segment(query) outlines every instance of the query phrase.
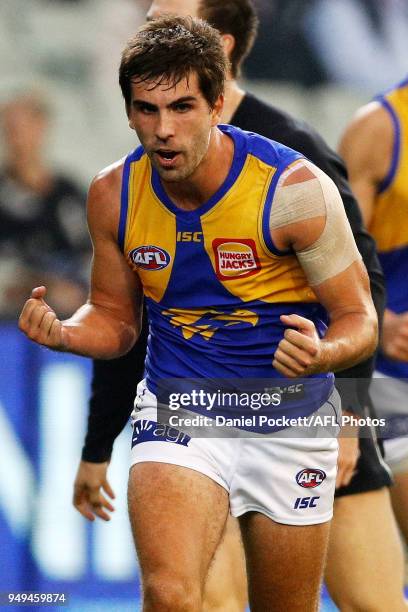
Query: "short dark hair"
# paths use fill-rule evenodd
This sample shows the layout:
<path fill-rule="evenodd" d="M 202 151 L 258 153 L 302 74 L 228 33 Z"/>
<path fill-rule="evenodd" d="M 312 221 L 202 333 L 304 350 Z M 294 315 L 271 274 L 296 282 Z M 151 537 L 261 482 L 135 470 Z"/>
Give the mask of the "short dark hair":
<path fill-rule="evenodd" d="M 218 31 L 202 20 L 185 17 L 167 16 L 150 22 L 140 28 L 135 36 L 129 40 L 123 52 L 119 72 L 119 82 L 128 110 L 131 102 L 131 82 L 149 82 L 158 80 L 157 84 L 167 82 L 171 88 L 195 72 L 198 77 L 200 89 L 211 109 L 224 90 L 225 80 L 228 61 L 224 52 L 221 36 Z"/>
<path fill-rule="evenodd" d="M 198 11 L 199 16 L 215 28 L 222 34 L 231 34 L 235 40 L 235 45 L 230 58 L 232 76 L 235 78 L 240 75 L 240 69 L 243 62 L 250 52 L 256 37 L 258 28 L 258 19 L 252 0 L 200 0 Z"/>

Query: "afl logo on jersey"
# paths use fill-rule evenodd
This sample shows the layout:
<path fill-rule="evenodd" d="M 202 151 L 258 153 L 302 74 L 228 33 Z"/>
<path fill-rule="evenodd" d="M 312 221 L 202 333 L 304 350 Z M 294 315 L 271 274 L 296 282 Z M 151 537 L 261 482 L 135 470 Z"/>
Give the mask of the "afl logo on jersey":
<path fill-rule="evenodd" d="M 152 245 L 142 246 L 129 252 L 128 257 L 135 266 L 144 270 L 155 271 L 163 269 L 169 265 L 171 257 L 165 250 Z"/>
<path fill-rule="evenodd" d="M 304 488 L 314 488 L 320 485 L 324 481 L 326 477 L 326 473 L 322 470 L 318 469 L 302 469 L 296 476 L 296 481 L 298 485 Z"/>
<path fill-rule="evenodd" d="M 216 270 L 217 276 L 220 280 L 228 280 L 247 277 L 257 273 L 260 269 L 260 263 L 258 257 L 254 240 L 250 239 L 230 239 L 225 238 L 221 239 L 215 239 L 212 244 L 215 257 Z"/>

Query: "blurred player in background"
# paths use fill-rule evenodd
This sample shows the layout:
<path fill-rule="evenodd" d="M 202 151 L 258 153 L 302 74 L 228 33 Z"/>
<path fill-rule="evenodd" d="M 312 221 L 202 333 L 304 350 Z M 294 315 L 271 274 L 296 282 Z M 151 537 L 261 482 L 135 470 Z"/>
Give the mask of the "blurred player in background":
<path fill-rule="evenodd" d="M 374 438 L 374 432 L 369 428 L 358 444 L 356 431 L 353 438 L 340 438 L 340 455 L 334 518 L 332 522 L 326 579 L 332 596 L 340 607 L 348 606 L 363 609 L 381 605 L 385 608 L 405 609 L 402 599 L 402 554 L 390 506 L 388 489 L 390 477 Z M 370 277 L 372 294 L 380 319 L 382 315 L 384 294 L 382 273 L 376 255 L 374 242 L 364 229 L 358 207 L 347 183 L 345 170 L 340 160 L 313 129 L 303 122 L 243 91 L 236 82 L 243 62 L 250 51 L 256 34 L 256 15 L 250 0 L 231 0 L 221 3 L 214 0 L 156 0 L 150 7 L 147 18 L 154 19 L 164 13 L 191 14 L 205 19 L 221 32 L 225 49 L 231 61 L 231 67 L 226 86 L 226 100 L 221 121 L 259 133 L 300 151 L 331 177 L 339 188 L 350 224 Z M 137 380 L 143 376 L 148 326 L 145 321 L 142 332 L 143 336 L 128 355 L 113 362 L 95 362 L 87 437 L 75 484 L 74 505 L 91 521 L 96 516 L 108 520 L 112 505 L 102 489 L 112 498 L 112 491 L 107 479 L 107 470 L 114 440 L 128 421 L 136 391 Z M 231 519 L 227 536 L 219 549 L 209 577 L 206 594 L 209 609 L 231 605 L 243 610 L 245 595 L 243 588 L 241 547 L 236 540 L 237 528 Z M 371 360 L 336 375 L 348 379 L 361 378 L 358 393 L 350 396 L 346 408 L 350 411 L 366 414 L 367 390 L 373 367 Z M 371 560 L 377 555 L 385 560 L 381 567 L 381 580 L 377 577 L 380 567 Z M 377 538 L 370 537 L 375 530 Z"/>
<path fill-rule="evenodd" d="M 349 367 L 372 354 L 377 344 L 377 319 L 370 294 L 367 274 L 354 240 L 338 190 L 327 175 L 294 150 L 231 126 L 218 126 L 221 114 L 227 63 L 220 34 L 203 21 L 170 16 L 143 26 L 124 49 L 119 73 L 129 121 L 143 145 L 99 174 L 92 183 L 88 200 L 88 219 L 95 252 L 89 301 L 63 323 L 45 301 L 46 287 L 34 289 L 20 316 L 20 327 L 29 338 L 47 347 L 102 359 L 114 358 L 129 351 L 139 333 L 142 288 L 148 301 L 150 327 L 145 381 L 138 386 L 129 488 L 129 511 L 142 574 L 144 609 L 200 610 L 209 567 L 224 532 L 229 510 L 239 519 L 246 556 L 250 604 L 253 610 L 293 609 L 317 611 L 335 487 L 338 441 L 326 435 L 263 437 L 277 430 L 254 428 L 259 437 L 171 439 L 159 432 L 156 392 L 162 379 L 239 377 L 243 382 L 255 378 L 274 379 L 304 377 L 304 395 L 289 399 L 272 414 L 294 416 L 334 413 L 341 418 L 331 370 Z M 299 497 L 298 471 L 317 464 L 322 478 L 314 505 Z M 234 254 L 240 243 L 252 269 L 223 266 L 225 253 Z M 197 318 L 220 322 L 213 331 L 197 323 Z M 198 236 L 184 244 L 183 234 Z M 229 238 L 221 238 L 228 222 Z"/>
<path fill-rule="evenodd" d="M 51 303 L 63 313 L 68 314 L 82 303 L 86 295 L 91 253 L 85 224 L 85 194 L 71 178 L 51 168 L 46 156 L 46 141 L 50 127 L 51 111 L 44 95 L 34 91 L 24 91 L 9 100 L 0 110 L 1 127 L 5 146 L 4 159 L 0 172 L 0 315 L 14 317 L 19 310 L 29 288 L 43 280 L 49 285 Z"/>
<path fill-rule="evenodd" d="M 408 545 L 408 322 L 408 79 L 360 109 L 346 130 L 340 144 L 340 150 L 347 164 L 351 184 L 360 204 L 365 223 L 376 240 L 380 259 L 385 274 L 387 293 L 387 301 L 382 330 L 381 347 L 376 364 L 377 374 L 381 379 L 374 378 L 372 398 L 378 415 L 387 418 L 389 439 L 385 440 L 385 459 L 392 469 L 395 484 L 391 489 L 391 497 L 394 510 L 400 528 Z"/>

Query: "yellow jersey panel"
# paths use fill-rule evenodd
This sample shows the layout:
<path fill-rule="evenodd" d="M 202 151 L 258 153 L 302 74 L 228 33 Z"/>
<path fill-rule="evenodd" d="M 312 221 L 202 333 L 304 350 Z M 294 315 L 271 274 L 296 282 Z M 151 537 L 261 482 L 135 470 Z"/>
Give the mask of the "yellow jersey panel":
<path fill-rule="evenodd" d="M 397 314 L 408 311 L 408 153 L 408 79 L 378 99 L 390 116 L 392 122 L 394 133 L 393 153 L 388 174 L 379 189 L 375 200 L 373 217 L 369 228 L 377 243 L 379 257 L 385 276 L 387 300 L 387 307 Z M 388 359 L 381 351 L 378 356 L 376 366 L 378 370 L 389 376 L 408 377 L 408 363 Z"/>
<path fill-rule="evenodd" d="M 130 162 L 128 212 L 124 248 L 129 265 L 139 274 L 145 295 L 159 302 L 162 298 L 167 288 L 174 262 L 175 252 L 176 217 L 158 200 L 151 187 L 151 165 L 146 155 L 142 155 L 140 159 Z M 154 246 L 160 243 L 160 247 Z M 154 275 L 150 274 L 154 269 Z"/>
<path fill-rule="evenodd" d="M 218 279 L 229 292 L 246 302 L 255 299 L 271 303 L 284 302 L 316 302 L 316 297 L 309 285 L 295 254 L 277 255 L 269 251 L 264 239 L 264 220 L 268 213 L 265 208 L 273 196 L 271 184 L 276 174 L 277 169 L 259 159 L 254 155 L 248 155 L 247 162 L 234 191 L 229 193 L 217 206 L 201 217 L 205 248 Z"/>
<path fill-rule="evenodd" d="M 381 186 L 376 198 L 373 215 L 369 228 L 377 243 L 378 251 L 385 252 L 408 245 L 408 83 L 404 83 L 378 100 L 390 114 L 394 128 L 394 150 L 388 175 Z"/>

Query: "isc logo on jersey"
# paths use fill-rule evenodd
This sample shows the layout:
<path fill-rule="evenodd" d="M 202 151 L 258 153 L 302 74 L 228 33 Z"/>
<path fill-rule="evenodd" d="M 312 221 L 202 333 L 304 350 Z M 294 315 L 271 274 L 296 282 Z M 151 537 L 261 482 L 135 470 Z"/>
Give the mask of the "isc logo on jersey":
<path fill-rule="evenodd" d="M 221 280 L 227 280 L 247 277 L 257 273 L 260 268 L 260 264 L 257 253 L 255 242 L 251 239 L 215 239 L 213 242 L 217 277 Z"/>
<path fill-rule="evenodd" d="M 135 266 L 144 270 L 156 271 L 164 268 L 169 265 L 171 257 L 165 250 L 152 245 L 142 246 L 132 250 L 128 253 L 128 257 Z"/>
<path fill-rule="evenodd" d="M 314 488 L 318 486 L 325 480 L 326 476 L 325 471 L 318 469 L 311 469 L 307 468 L 300 471 L 296 476 L 296 481 L 298 485 L 304 488 Z"/>

